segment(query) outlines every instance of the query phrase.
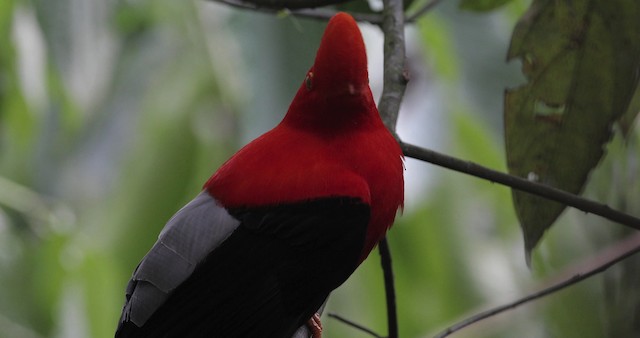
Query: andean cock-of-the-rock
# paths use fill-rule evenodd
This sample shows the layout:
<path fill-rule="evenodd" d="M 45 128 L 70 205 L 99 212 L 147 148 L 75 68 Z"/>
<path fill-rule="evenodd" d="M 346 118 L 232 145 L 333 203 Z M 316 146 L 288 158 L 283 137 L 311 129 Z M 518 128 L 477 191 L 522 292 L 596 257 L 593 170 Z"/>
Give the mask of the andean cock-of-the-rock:
<path fill-rule="evenodd" d="M 330 20 L 323 36 L 313 65 L 307 73 L 284 118 L 277 126 L 243 147 L 213 174 L 197 197 L 176 213 L 165 226 L 156 242 L 137 267 L 126 289 L 126 300 L 115 337 L 299 337 L 320 336 L 319 320 L 315 314 L 331 292 L 348 278 L 387 232 L 403 202 L 403 159 L 400 147 L 381 120 L 368 83 L 367 58 L 361 33 L 354 19 L 346 13 L 338 13 Z"/>

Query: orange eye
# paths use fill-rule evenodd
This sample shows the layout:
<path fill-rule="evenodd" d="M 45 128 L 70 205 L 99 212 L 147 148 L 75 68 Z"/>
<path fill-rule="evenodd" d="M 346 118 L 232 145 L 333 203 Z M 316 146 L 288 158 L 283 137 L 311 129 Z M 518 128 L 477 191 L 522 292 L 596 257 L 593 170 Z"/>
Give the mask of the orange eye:
<path fill-rule="evenodd" d="M 313 76 L 313 72 L 309 72 L 306 76 L 304 82 L 307 89 L 307 90 L 311 90 L 312 88 L 313 83 L 312 82 Z"/>

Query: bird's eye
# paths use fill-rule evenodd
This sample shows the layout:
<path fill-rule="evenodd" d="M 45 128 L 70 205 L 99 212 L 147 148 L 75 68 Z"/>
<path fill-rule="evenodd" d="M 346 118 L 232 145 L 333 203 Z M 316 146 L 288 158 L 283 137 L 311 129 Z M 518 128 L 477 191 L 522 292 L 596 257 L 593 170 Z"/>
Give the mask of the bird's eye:
<path fill-rule="evenodd" d="M 307 89 L 307 90 L 311 90 L 313 85 L 312 81 L 313 79 L 313 72 L 309 72 L 306 76 L 304 82 Z"/>

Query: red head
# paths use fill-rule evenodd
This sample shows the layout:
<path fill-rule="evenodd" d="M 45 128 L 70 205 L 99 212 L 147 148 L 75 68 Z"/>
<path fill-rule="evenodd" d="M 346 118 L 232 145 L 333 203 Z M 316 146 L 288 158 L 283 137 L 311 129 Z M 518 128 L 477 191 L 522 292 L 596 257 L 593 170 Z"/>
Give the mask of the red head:
<path fill-rule="evenodd" d="M 338 13 L 330 20 L 323 36 L 314 62 L 292 103 L 285 119 L 289 122 L 308 124 L 317 129 L 319 125 L 324 125 L 336 127 L 341 125 L 340 121 L 353 121 L 358 119 L 357 114 L 378 113 L 369 88 L 366 51 L 361 33 L 356 22 L 348 13 Z"/>

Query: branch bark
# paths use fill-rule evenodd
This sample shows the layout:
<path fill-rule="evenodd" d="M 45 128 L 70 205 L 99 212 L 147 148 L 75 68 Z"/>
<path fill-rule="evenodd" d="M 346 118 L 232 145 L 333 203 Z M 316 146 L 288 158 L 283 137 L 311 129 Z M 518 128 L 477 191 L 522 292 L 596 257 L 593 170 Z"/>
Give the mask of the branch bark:
<path fill-rule="evenodd" d="M 458 159 L 447 155 L 406 143 L 400 143 L 405 156 L 425 161 L 440 166 L 481 178 L 513 188 L 559 202 L 566 205 L 576 208 L 585 212 L 594 214 L 634 229 L 640 231 L 640 218 L 629 215 L 611 208 L 606 205 L 584 198 L 550 186 L 530 181 L 519 177 L 484 167 L 475 163 Z"/>
<path fill-rule="evenodd" d="M 397 138 L 396 127 L 399 111 L 402 100 L 408 80 L 408 74 L 406 68 L 405 44 L 404 29 L 405 28 L 403 2 L 395 0 L 384 0 L 382 29 L 384 34 L 384 59 L 383 90 L 378 107 L 383 121 L 387 127 Z"/>

